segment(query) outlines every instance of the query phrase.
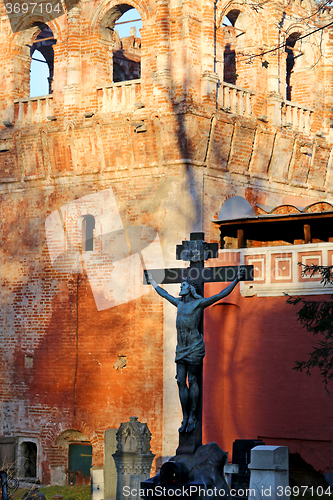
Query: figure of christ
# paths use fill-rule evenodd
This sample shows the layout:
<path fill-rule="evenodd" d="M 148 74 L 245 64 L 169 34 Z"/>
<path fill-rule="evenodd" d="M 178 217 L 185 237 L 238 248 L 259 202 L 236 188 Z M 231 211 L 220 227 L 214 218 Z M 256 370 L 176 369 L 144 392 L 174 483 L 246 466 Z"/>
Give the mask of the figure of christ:
<path fill-rule="evenodd" d="M 191 432 L 195 429 L 197 422 L 197 418 L 196 413 L 199 400 L 199 380 L 201 364 L 205 354 L 205 347 L 203 337 L 199 330 L 199 325 L 205 308 L 217 302 L 231 293 L 238 282 L 244 279 L 245 275 L 245 269 L 240 269 L 237 276 L 233 282 L 219 293 L 206 299 L 197 293 L 194 282 L 188 278 L 184 279 L 181 284 L 179 297 L 174 297 L 157 285 L 150 273 L 148 273 L 148 281 L 153 286 L 157 293 L 172 304 L 177 307 L 176 330 L 177 328 L 177 343 L 175 360 L 177 368 L 177 382 L 179 393 L 179 397 L 182 409 L 183 419 L 179 432 Z"/>

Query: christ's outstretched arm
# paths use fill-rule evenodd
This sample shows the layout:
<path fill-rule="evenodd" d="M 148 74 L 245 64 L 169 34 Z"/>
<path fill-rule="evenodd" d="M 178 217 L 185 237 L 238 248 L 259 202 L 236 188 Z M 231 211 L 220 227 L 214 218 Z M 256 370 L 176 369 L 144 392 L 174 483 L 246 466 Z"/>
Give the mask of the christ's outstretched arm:
<path fill-rule="evenodd" d="M 207 298 L 204 298 L 201 303 L 201 308 L 205 308 L 213 304 L 230 294 L 235 287 L 239 281 L 243 280 L 245 276 L 245 269 L 239 269 L 238 274 L 234 281 L 227 287 L 220 292 L 220 293 Z"/>
<path fill-rule="evenodd" d="M 146 275 L 147 282 L 152 285 L 157 293 L 165 299 L 175 306 L 176 306 L 180 299 L 176 298 L 171 295 L 166 291 L 160 287 L 158 285 L 155 281 L 150 273 L 145 273 Z"/>

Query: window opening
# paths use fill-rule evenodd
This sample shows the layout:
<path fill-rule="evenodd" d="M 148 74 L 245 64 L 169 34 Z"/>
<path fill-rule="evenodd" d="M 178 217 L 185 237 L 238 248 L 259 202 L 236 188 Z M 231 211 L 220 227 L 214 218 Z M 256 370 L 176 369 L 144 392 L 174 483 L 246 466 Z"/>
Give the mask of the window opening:
<path fill-rule="evenodd" d="M 225 47 L 224 52 L 224 81 L 231 84 L 236 85 L 237 76 L 236 69 L 236 53 L 234 49 L 232 48 L 231 44 L 227 44 Z"/>
<path fill-rule="evenodd" d="M 238 10 L 232 10 L 226 15 L 223 21 L 223 25 L 226 26 L 234 26 L 235 28 L 235 24 L 240 13 L 240 11 Z"/>
<path fill-rule="evenodd" d="M 125 81 L 127 80 L 127 76 L 124 69 L 123 69 L 121 65 L 115 62 L 115 58 L 114 57 L 113 68 L 113 81 L 114 83 L 118 82 Z"/>
<path fill-rule="evenodd" d="M 30 97 L 35 97 L 45 95 L 52 94 L 53 90 L 54 56 L 53 45 L 57 42 L 54 38 L 52 30 L 46 25 L 40 23 L 39 28 L 41 30 L 30 49 L 31 62 L 30 73 Z"/>
<path fill-rule="evenodd" d="M 82 224 L 82 251 L 93 251 L 94 249 L 94 236 L 95 222 L 95 218 L 91 215 L 86 215 L 83 217 Z"/>
<path fill-rule="evenodd" d="M 22 470 L 23 472 L 23 477 L 30 478 L 37 478 L 37 446 L 35 443 L 28 441 L 21 443 Z"/>
<path fill-rule="evenodd" d="M 235 47 L 236 45 L 237 33 L 242 31 L 236 28 L 235 25 L 241 11 L 235 10 L 231 10 L 228 14 L 224 19 L 222 23 L 222 26 L 229 30 L 229 35 L 234 40 L 231 42 L 226 44 L 224 49 L 223 62 L 223 80 L 227 83 L 231 84 L 236 85 L 237 76 L 236 57 L 236 52 Z M 229 26 L 232 30 L 230 32 Z"/>
<path fill-rule="evenodd" d="M 115 42 L 113 53 L 113 83 L 135 79 L 139 79 L 141 76 L 141 43 L 140 30 L 142 27 L 142 22 L 139 12 L 135 9 L 128 6 L 121 5 L 123 13 L 114 24 Z M 126 12 L 124 9 L 127 7 Z"/>
<path fill-rule="evenodd" d="M 294 49 L 296 42 L 300 35 L 299 33 L 294 33 L 287 38 L 285 48 L 285 52 L 287 53 L 286 66 L 286 99 L 290 101 L 292 100 L 292 85 L 291 78 L 293 70 L 295 65 L 295 61 L 296 57 L 294 53 Z"/>

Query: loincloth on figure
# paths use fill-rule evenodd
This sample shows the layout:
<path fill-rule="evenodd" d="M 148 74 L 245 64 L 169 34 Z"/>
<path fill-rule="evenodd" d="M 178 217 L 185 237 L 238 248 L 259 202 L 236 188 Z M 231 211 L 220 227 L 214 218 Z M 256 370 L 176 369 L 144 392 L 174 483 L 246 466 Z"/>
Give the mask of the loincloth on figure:
<path fill-rule="evenodd" d="M 202 335 L 201 338 L 189 346 L 182 347 L 177 345 L 176 349 L 176 353 L 175 362 L 178 363 L 189 364 L 196 365 L 201 363 L 205 355 L 205 347 Z"/>

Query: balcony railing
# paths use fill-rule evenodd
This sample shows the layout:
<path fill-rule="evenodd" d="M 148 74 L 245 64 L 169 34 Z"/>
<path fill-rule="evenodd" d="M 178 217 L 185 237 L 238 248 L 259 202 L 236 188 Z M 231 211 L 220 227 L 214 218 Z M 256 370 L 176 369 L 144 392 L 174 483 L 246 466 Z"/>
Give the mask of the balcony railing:
<path fill-rule="evenodd" d="M 282 104 L 282 126 L 286 127 L 290 127 L 294 130 L 296 130 L 300 132 L 309 133 L 311 132 L 311 114 L 314 110 L 310 108 L 285 100 Z"/>
<path fill-rule="evenodd" d="M 18 99 L 14 100 L 15 118 L 15 123 L 22 125 L 36 123 L 46 121 L 48 117 L 53 117 L 53 100 L 52 102 L 53 96 L 51 95 L 30 98 Z"/>
<path fill-rule="evenodd" d="M 133 109 L 134 104 L 140 100 L 141 84 L 141 79 L 132 80 L 116 83 L 101 87 L 97 87 L 98 103 L 98 107 L 99 111 L 107 113 L 108 112 L 123 110 Z"/>
<path fill-rule="evenodd" d="M 223 110 L 236 114 L 249 117 L 252 115 L 251 99 L 255 92 L 251 90 L 242 88 L 225 82 L 221 82 L 218 91 L 218 103 Z"/>
<path fill-rule="evenodd" d="M 303 276 L 302 271 L 302 267 L 298 263 L 309 266 L 313 265 L 329 266 L 333 266 L 333 242 L 323 242 L 295 245 L 289 245 L 266 247 L 257 247 L 234 250 L 225 250 L 221 252 L 221 256 L 225 253 L 230 252 L 227 260 L 231 262 L 232 258 L 239 259 L 239 264 L 253 265 L 254 269 L 254 281 L 241 284 L 241 293 L 247 296 L 251 293 L 260 296 L 282 296 L 286 294 L 333 294 L 333 286 L 323 286 L 320 275 L 312 276 Z"/>

